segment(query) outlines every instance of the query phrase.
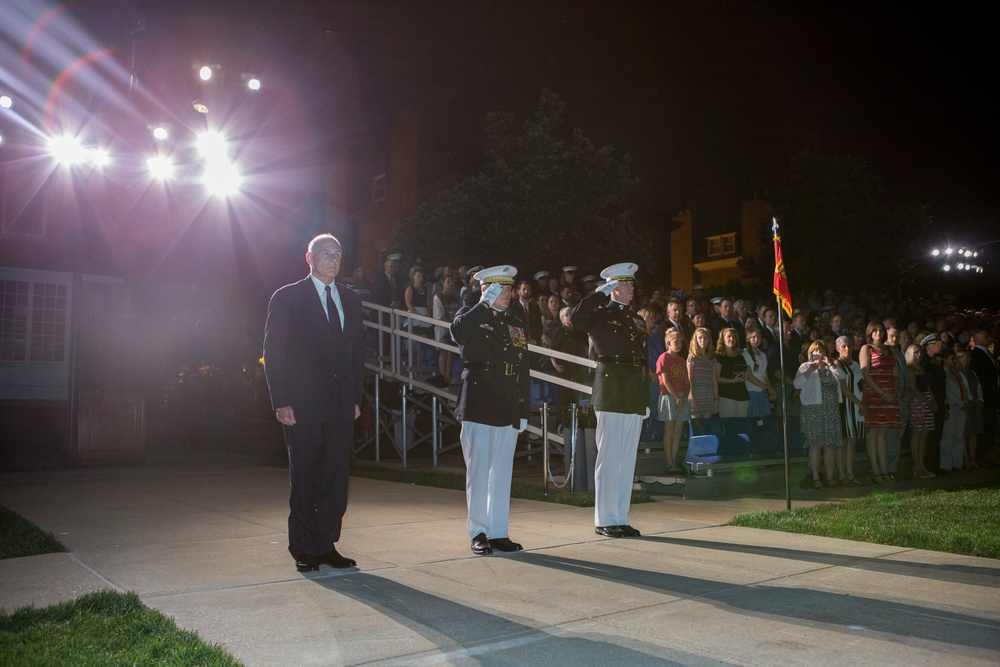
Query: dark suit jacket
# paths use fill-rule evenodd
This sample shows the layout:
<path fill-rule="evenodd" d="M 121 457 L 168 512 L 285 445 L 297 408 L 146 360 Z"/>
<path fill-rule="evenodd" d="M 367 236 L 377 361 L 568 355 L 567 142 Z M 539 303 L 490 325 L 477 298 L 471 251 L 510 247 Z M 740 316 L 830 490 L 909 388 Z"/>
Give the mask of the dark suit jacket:
<path fill-rule="evenodd" d="M 688 318 L 682 317 L 679 322 L 675 322 L 667 318 L 665 321 L 665 327 L 670 328 L 680 328 L 680 332 L 684 335 L 685 344 L 689 343 L 694 333 L 694 325 Z M 667 333 L 665 329 L 663 333 Z"/>
<path fill-rule="evenodd" d="M 717 343 L 720 332 L 725 328 L 732 328 L 737 332 L 739 339 L 738 344 L 741 348 L 745 343 L 745 331 L 744 327 L 734 315 L 727 321 L 720 316 L 712 322 L 711 329 L 713 338 L 712 342 L 713 346 Z"/>
<path fill-rule="evenodd" d="M 375 303 L 384 306 L 391 306 L 395 303 L 399 304 L 404 303 L 404 296 L 406 284 L 406 280 L 398 275 L 394 275 L 395 290 L 391 290 L 391 285 L 387 275 L 384 271 L 378 273 L 373 280 L 372 293 L 372 298 Z"/>
<path fill-rule="evenodd" d="M 508 311 L 520 321 L 528 330 L 530 343 L 538 343 L 541 339 L 543 331 L 543 326 L 540 308 L 535 300 L 529 300 L 528 305 L 528 322 L 525 321 L 525 315 L 523 306 L 518 298 L 514 298 Z"/>
<path fill-rule="evenodd" d="M 977 346 L 971 350 L 970 368 L 976 375 L 981 385 L 984 398 L 984 402 L 995 405 L 1000 399 L 1000 387 L 998 387 L 998 371 L 997 366 L 990 358 L 989 353 L 984 351 Z"/>
<path fill-rule="evenodd" d="M 526 336 L 520 321 L 508 312 L 498 311 L 481 302 L 471 307 L 464 306 L 457 313 L 450 327 L 452 337 L 459 346 L 463 364 L 463 368 L 457 403 L 454 413 L 457 420 L 498 427 L 511 426 L 519 429 L 521 420 L 528 418 L 530 410 L 530 371 Z"/>
<path fill-rule="evenodd" d="M 312 280 L 308 276 L 302 280 L 278 289 L 270 300 L 264 338 L 264 368 L 274 410 L 291 405 L 297 422 L 317 424 L 331 421 L 335 416 L 350 413 L 353 423 L 353 405 L 361 405 L 364 376 L 364 357 L 361 298 L 344 285 L 336 285 L 344 313 L 343 332 L 337 333 L 330 325 Z"/>

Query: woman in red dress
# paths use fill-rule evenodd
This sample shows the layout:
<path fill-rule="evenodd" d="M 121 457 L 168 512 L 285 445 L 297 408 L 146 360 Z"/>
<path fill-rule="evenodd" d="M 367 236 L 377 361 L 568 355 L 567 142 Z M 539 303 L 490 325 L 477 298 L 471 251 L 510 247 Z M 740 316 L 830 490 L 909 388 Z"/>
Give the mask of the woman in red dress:
<path fill-rule="evenodd" d="M 880 483 L 892 481 L 892 477 L 887 473 L 886 437 L 888 429 L 902 429 L 902 423 L 896 396 L 899 383 L 899 372 L 892 351 L 885 347 L 886 330 L 882 322 L 874 321 L 868 325 L 865 335 L 867 343 L 861 347 L 859 358 L 864 384 L 863 401 L 865 405 L 866 446 L 873 482 Z"/>

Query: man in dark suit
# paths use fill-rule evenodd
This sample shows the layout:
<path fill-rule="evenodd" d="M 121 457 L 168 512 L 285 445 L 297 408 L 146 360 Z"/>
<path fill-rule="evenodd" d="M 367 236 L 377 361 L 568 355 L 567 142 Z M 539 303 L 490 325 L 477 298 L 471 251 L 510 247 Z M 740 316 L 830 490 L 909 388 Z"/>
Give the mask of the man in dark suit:
<path fill-rule="evenodd" d="M 980 463 L 994 465 L 998 463 L 995 440 L 998 418 L 998 407 L 1000 407 L 1000 368 L 988 349 L 989 341 L 988 332 L 984 329 L 976 329 L 972 332 L 971 369 L 979 380 L 983 395 L 983 409 L 984 433 L 977 456 Z"/>
<path fill-rule="evenodd" d="M 532 299 L 532 285 L 529 279 L 521 279 L 517 284 L 517 298 L 511 305 L 510 309 L 512 314 L 519 319 L 525 329 L 529 343 L 536 344 L 541 340 L 543 328 L 541 312 L 537 302 Z"/>
<path fill-rule="evenodd" d="M 805 314 L 798 312 L 794 312 L 791 322 L 792 334 L 789 343 L 790 348 L 801 362 L 801 358 L 805 351 L 805 348 L 809 341 L 806 328 L 806 319 Z"/>
<path fill-rule="evenodd" d="M 665 323 L 665 328 L 674 328 L 683 336 L 682 349 L 685 349 L 693 334 L 694 330 L 694 326 L 690 319 L 683 317 L 683 303 L 678 299 L 671 299 L 667 304 L 666 310 L 667 320 Z"/>
<path fill-rule="evenodd" d="M 595 534 L 616 538 L 640 536 L 640 532 L 629 525 L 628 518 L 637 452 L 643 419 L 649 415 L 649 384 L 647 366 L 647 350 L 648 334 L 644 320 L 628 310 L 635 293 L 634 276 L 638 266 L 633 263 L 621 263 L 606 268 L 600 276 L 608 281 L 592 294 L 584 298 L 571 312 L 570 321 L 574 328 L 587 332 L 598 358 L 591 402 L 596 412 L 597 420 L 596 438 L 598 450 L 595 473 Z"/>
<path fill-rule="evenodd" d="M 521 545 L 509 539 L 508 528 L 511 481 L 517 434 L 526 428 L 530 407 L 530 373 L 526 335 L 521 322 L 509 313 L 515 267 L 503 265 L 481 270 L 474 277 L 484 285 L 481 299 L 477 304 L 460 308 L 451 325 L 451 336 L 460 348 L 463 371 L 454 415 L 461 425 L 460 440 L 467 469 L 468 533 L 471 539 L 471 550 L 478 555 L 490 554 L 495 550 L 509 552 L 522 550 Z"/>
<path fill-rule="evenodd" d="M 733 312 L 733 301 L 727 297 L 720 299 L 719 308 L 719 316 L 711 325 L 713 336 L 713 345 L 717 342 L 721 331 L 726 328 L 733 328 L 736 332 L 739 338 L 738 344 L 742 347 L 745 342 L 745 330 L 743 325 Z"/>
<path fill-rule="evenodd" d="M 289 460 L 290 496 L 289 549 L 300 572 L 317 570 L 322 563 L 339 569 L 356 565 L 354 560 L 341 556 L 336 550 L 346 506 L 354 420 L 360 415 L 364 375 L 364 360 L 361 299 L 354 291 L 335 283 L 343 255 L 339 241 L 330 234 L 322 234 L 311 240 L 305 257 L 311 273 L 305 279 L 278 289 L 270 299 L 264 337 L 264 370 L 277 420 L 282 424 Z"/>
<path fill-rule="evenodd" d="M 387 256 L 384 262 L 383 272 L 377 274 L 373 282 L 372 295 L 375 303 L 383 306 L 397 308 L 404 308 L 405 281 L 397 275 L 399 265 L 402 255 L 394 253 Z"/>

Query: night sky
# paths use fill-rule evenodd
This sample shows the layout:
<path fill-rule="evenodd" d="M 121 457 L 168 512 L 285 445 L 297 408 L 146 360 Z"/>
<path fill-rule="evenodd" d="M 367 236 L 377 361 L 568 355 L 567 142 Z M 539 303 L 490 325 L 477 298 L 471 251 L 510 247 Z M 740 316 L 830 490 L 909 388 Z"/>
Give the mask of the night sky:
<path fill-rule="evenodd" d="M 634 173 L 642 182 L 635 208 L 640 219 L 666 219 L 690 205 L 696 221 L 710 229 L 735 225 L 741 200 L 777 189 L 788 157 L 812 143 L 831 153 L 861 157 L 883 180 L 889 196 L 901 202 L 928 204 L 939 234 L 979 243 L 997 241 L 995 218 L 1000 198 L 994 182 L 997 143 L 996 102 L 989 102 L 1000 62 L 992 26 L 970 8 L 846 2 L 429 2 L 216 1 L 86 0 L 73 10 L 100 41 L 126 51 L 128 27 L 142 22 L 137 68 L 149 77 L 166 66 L 161 60 L 238 54 L 287 77 L 284 84 L 315 120 L 311 132 L 334 136 L 401 107 L 436 115 L 451 131 L 456 150 L 479 150 L 486 112 L 505 109 L 522 117 L 533 109 L 543 88 L 551 88 L 568 102 L 570 123 L 598 142 L 632 155 Z"/>

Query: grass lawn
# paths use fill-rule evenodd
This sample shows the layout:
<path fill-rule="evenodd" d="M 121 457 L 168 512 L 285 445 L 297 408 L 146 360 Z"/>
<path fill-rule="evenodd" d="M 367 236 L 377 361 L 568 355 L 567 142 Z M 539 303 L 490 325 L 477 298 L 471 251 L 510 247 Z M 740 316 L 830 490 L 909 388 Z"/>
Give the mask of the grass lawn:
<path fill-rule="evenodd" d="M 354 463 L 351 473 L 352 476 L 426 486 L 464 491 L 466 487 L 465 475 L 433 471 L 400 470 Z M 538 485 L 514 482 L 511 491 L 511 498 L 543 501 L 582 507 L 593 507 L 595 501 L 594 492 L 573 492 L 556 490 L 550 487 L 548 495 L 544 495 L 542 487 Z M 652 502 L 652 497 L 644 491 L 632 491 L 632 504 Z"/>
<path fill-rule="evenodd" d="M 13 558 L 68 551 L 51 533 L 42 530 L 13 511 L 0 504 L 0 537 L 0 559 Z"/>
<path fill-rule="evenodd" d="M 1000 514 L 1000 488 L 982 488 L 973 490 L 935 491 L 914 490 L 895 493 L 878 493 L 837 503 L 830 503 L 784 512 L 754 512 L 734 517 L 730 525 L 742 526 L 833 537 L 851 540 L 993 558 L 1000 558 L 1000 533 L 997 529 L 997 518 Z"/>
<path fill-rule="evenodd" d="M 9 615 L 0 611 L 0 665 L 67 665 L 101 667 L 123 665 L 181 665 L 234 666 L 240 664 L 221 647 L 206 644 L 196 634 L 178 629 L 174 622 L 161 613 L 146 608 L 136 594 L 102 591 L 88 594 L 69 602 L 38 609 L 30 607 L 20 609 Z"/>

